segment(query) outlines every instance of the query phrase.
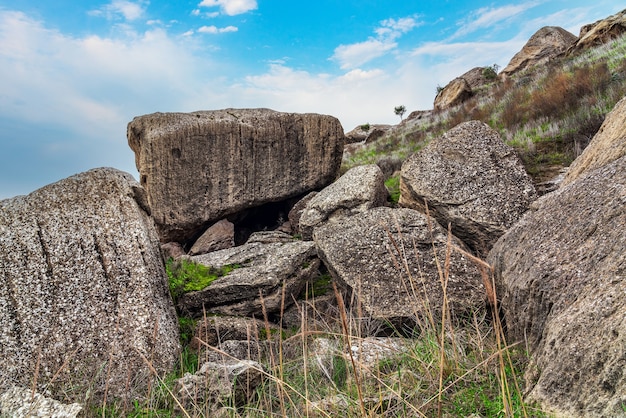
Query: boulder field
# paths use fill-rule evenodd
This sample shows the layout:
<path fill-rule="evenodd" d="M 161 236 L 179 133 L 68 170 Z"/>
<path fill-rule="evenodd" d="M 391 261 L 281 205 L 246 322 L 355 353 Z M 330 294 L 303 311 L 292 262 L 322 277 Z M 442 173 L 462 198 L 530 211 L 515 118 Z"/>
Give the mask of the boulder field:
<path fill-rule="evenodd" d="M 275 322 L 264 331 L 278 330 L 283 318 L 300 317 L 293 309 L 306 309 L 308 294 L 325 279 L 334 283 L 341 303 L 369 322 L 361 328 L 362 337 L 379 337 L 391 330 L 411 335 L 425 321 L 438 321 L 444 312 L 455 319 L 486 311 L 494 301 L 483 259 L 490 265 L 509 344 L 519 344 L 529 350 L 530 363 L 525 372 L 527 397 L 558 416 L 585 417 L 618 416 L 626 402 L 626 257 L 626 157 L 623 152 L 624 104 L 620 102 L 560 188 L 539 198 L 517 157 L 496 132 L 477 120 L 460 124 L 402 163 L 400 206 L 389 202 L 381 169 L 375 165 L 356 167 L 339 176 L 344 131 L 336 119 L 325 115 L 280 113 L 264 109 L 227 110 L 184 114 L 155 114 L 135 118 L 128 126 L 128 142 L 136 154 L 142 184 L 116 169 L 98 169 L 79 174 L 22 197 L 0 201 L 0 353 L 6 361 L 0 372 L 0 400 L 13 406 L 17 401 L 5 398 L 37 383 L 36 388 L 65 402 L 82 402 L 88 386 L 95 397 L 134 397 L 159 372 L 172 370 L 180 349 L 176 313 L 200 320 L 193 345 L 205 349 L 210 338 L 230 360 L 220 369 L 220 359 L 210 354 L 197 373 L 179 379 L 176 389 L 183 400 L 200 390 L 207 402 L 236 395 L 237 402 L 245 402 L 254 393 L 237 386 L 242 377 L 259 385 L 264 378 L 261 363 L 237 360 L 238 353 L 264 349 L 250 344 L 250 334 L 258 334 L 262 317 Z M 169 294 L 163 253 L 180 263 L 191 262 L 227 271 L 208 286 L 178 295 L 175 304 Z M 270 216 L 274 222 L 241 235 L 241 219 Z M 323 302 L 330 312 L 339 303 L 333 294 Z"/>

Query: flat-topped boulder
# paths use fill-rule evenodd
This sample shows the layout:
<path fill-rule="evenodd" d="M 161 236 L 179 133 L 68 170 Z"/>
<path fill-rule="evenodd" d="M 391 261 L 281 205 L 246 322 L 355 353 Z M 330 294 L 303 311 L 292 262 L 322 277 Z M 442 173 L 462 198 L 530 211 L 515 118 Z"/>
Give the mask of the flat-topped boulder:
<path fill-rule="evenodd" d="M 155 113 L 134 118 L 129 124 L 127 133 L 129 145 L 135 153 L 136 165 L 140 175 L 140 182 L 147 192 L 148 198 L 162 241 L 186 241 L 198 235 L 211 224 L 231 214 L 272 202 L 278 202 L 327 186 L 338 176 L 343 151 L 344 133 L 339 120 L 331 116 L 315 114 L 282 113 L 267 109 L 227 109 L 214 111 L 201 111 L 189 113 Z"/>

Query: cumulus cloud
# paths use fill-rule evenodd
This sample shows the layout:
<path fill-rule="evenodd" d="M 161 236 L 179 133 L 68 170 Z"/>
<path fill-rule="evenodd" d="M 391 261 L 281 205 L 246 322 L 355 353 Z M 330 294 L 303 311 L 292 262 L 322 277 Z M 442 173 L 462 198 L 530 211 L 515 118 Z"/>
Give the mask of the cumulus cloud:
<path fill-rule="evenodd" d="M 238 28 L 234 26 L 230 26 L 219 28 L 213 25 L 209 26 L 203 26 L 198 29 L 198 32 L 202 33 L 215 34 L 233 32 L 237 32 Z"/>
<path fill-rule="evenodd" d="M 98 9 L 90 11 L 89 14 L 95 16 L 101 16 L 111 20 L 121 17 L 128 21 L 134 21 L 144 16 L 147 2 L 142 1 L 138 2 L 133 2 L 125 0 L 113 0 L 112 2 Z"/>
<path fill-rule="evenodd" d="M 380 26 L 374 30 L 376 36 L 364 41 L 346 45 L 339 45 L 334 51 L 332 58 L 340 63 L 340 69 L 351 69 L 356 68 L 376 58 L 380 57 L 397 48 L 398 44 L 394 41 L 406 33 L 420 25 L 416 16 L 411 16 L 398 19 L 387 19 L 380 22 Z"/>
<path fill-rule="evenodd" d="M 33 172 L 46 171 L 46 183 L 91 168 L 101 166 L 113 166 L 131 173 L 135 171 L 133 156 L 126 143 L 126 124 L 135 116 L 156 111 L 183 110 L 190 111 L 207 106 L 216 106 L 223 95 L 218 92 L 213 93 L 208 69 L 211 65 L 206 56 L 194 56 L 197 46 L 185 44 L 187 38 L 172 38 L 162 29 L 156 29 L 126 37 L 115 38 L 98 36 L 74 37 L 49 28 L 42 22 L 31 18 L 24 13 L 0 10 L 0 138 L 11 144 L 11 152 L 0 154 L 0 178 L 9 178 L 18 172 L 31 171 L 29 167 L 12 167 L 11 159 L 31 163 Z M 207 98 L 218 98 L 213 105 Z"/>
<path fill-rule="evenodd" d="M 245 13 L 252 10 L 256 10 L 258 6 L 256 0 L 204 0 L 197 6 L 202 7 L 219 7 L 222 12 L 226 14 L 231 16 Z"/>

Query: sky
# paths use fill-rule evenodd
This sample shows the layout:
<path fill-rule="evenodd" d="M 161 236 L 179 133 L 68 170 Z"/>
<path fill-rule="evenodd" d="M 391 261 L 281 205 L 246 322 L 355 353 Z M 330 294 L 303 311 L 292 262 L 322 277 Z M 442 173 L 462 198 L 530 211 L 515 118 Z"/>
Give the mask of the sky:
<path fill-rule="evenodd" d="M 403 104 L 408 111 L 431 109 L 437 88 L 475 67 L 497 64 L 502 69 L 536 31 L 544 26 L 559 26 L 577 35 L 582 25 L 607 17 L 625 8 L 614 0 L 457 1 L 281 0 L 0 0 L 0 199 L 28 193 L 47 184 L 96 167 L 114 167 L 138 177 L 133 153 L 127 145 L 126 126 L 134 117 L 155 112 L 187 112 L 231 108 L 267 108 L 287 112 L 328 114 L 339 118 L 346 133 L 362 123 L 397 124 L 399 119 L 392 109 Z"/>

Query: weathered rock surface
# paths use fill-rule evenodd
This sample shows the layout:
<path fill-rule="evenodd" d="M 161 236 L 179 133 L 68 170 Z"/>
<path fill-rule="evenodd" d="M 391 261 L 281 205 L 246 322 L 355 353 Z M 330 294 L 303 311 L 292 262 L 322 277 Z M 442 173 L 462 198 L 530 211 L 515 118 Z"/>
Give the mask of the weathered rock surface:
<path fill-rule="evenodd" d="M 385 205 L 389 193 L 385 187 L 383 173 L 377 165 L 365 165 L 352 168 L 335 182 L 321 191 L 311 199 L 302 213 L 299 222 L 299 229 L 304 239 L 308 240 L 312 238 L 313 229 L 323 223 L 335 221 L 341 218 L 365 211 L 371 208 Z"/>
<path fill-rule="evenodd" d="M 250 400 L 258 387 L 265 379 L 264 369 L 262 365 L 254 361 L 248 360 L 227 360 L 218 362 L 205 362 L 195 374 L 186 373 L 182 378 L 177 380 L 175 389 L 182 404 L 189 416 L 197 416 L 226 417 L 231 415 L 226 408 L 234 406 L 242 406 Z"/>
<path fill-rule="evenodd" d="M 392 125 L 374 124 L 365 124 L 357 127 L 345 134 L 346 140 L 346 144 L 358 142 L 370 143 L 378 139 L 386 134 L 392 127 Z M 365 126 L 368 129 L 364 129 Z"/>
<path fill-rule="evenodd" d="M 579 157 L 571 164 L 561 185 L 567 185 L 585 173 L 598 168 L 626 155 L 626 121 L 626 98 L 622 98 L 607 116 L 604 122 L 590 143 Z"/>
<path fill-rule="evenodd" d="M 128 126 L 128 142 L 134 152 L 141 183 L 145 188 L 162 241 L 184 241 L 190 239 L 209 224 L 241 210 L 287 199 L 327 185 L 337 177 L 343 152 L 344 136 L 342 126 L 336 118 L 327 115 L 284 113 L 263 109 L 227 109 L 216 111 L 201 111 L 190 113 L 158 113 L 136 117 Z"/>
<path fill-rule="evenodd" d="M 18 387 L 12 387 L 0 394 L 0 416 L 4 417 L 19 418 L 45 417 L 60 418 L 75 418 L 83 409 L 82 404 L 74 403 L 67 405 L 50 398 L 45 397 L 39 393 L 33 393 L 31 389 L 27 389 Z"/>
<path fill-rule="evenodd" d="M 108 387 L 108 397 L 143 395 L 151 371 L 141 356 L 151 359 L 152 366 L 159 371 L 169 370 L 176 362 L 179 349 L 177 320 L 170 296 L 155 225 L 147 213 L 144 191 L 130 175 L 113 169 L 95 169 L 51 184 L 26 196 L 0 201 L 0 359 L 0 390 L 11 384 L 31 388 L 37 364 L 38 369 L 37 390 L 46 387 L 46 395 L 62 394 L 64 399 L 84 399 L 89 389 L 96 398 Z M 127 388 L 129 376 L 133 377 L 132 386 Z"/>
<path fill-rule="evenodd" d="M 202 348 L 203 345 L 208 345 L 216 347 L 222 342 L 232 340 L 245 341 L 254 340 L 258 340 L 259 334 L 266 326 L 265 322 L 259 319 L 225 316 L 209 316 L 205 319 L 202 319 L 196 327 L 194 334 L 194 341 L 192 343 L 192 348 Z M 274 330 L 278 329 L 275 325 L 267 324 Z"/>
<path fill-rule="evenodd" d="M 516 53 L 506 67 L 500 72 L 500 76 L 505 78 L 520 73 L 526 69 L 543 64 L 560 55 L 576 42 L 578 38 L 573 34 L 559 27 L 549 26 L 540 29 L 534 34 L 531 37 L 520 51 Z"/>
<path fill-rule="evenodd" d="M 204 308 L 207 313 L 237 316 L 253 316 L 263 318 L 263 304 L 269 316 L 280 312 L 283 288 L 285 293 L 284 307 L 289 306 L 302 290 L 308 280 L 312 279 L 317 273 L 320 261 L 317 257 L 315 246 L 312 242 L 295 241 L 288 243 L 275 243 L 271 244 L 251 243 L 190 258 L 195 262 L 217 268 L 227 265 L 237 264 L 241 266 L 228 274 L 215 280 L 211 285 L 203 290 L 184 294 L 178 301 L 178 307 L 184 313 L 194 316 L 201 316 Z"/>
<path fill-rule="evenodd" d="M 349 286 L 357 297 L 366 315 L 396 323 L 425 319 L 429 308 L 435 316 L 442 310 L 443 294 L 434 252 L 440 263 L 445 261 L 448 233 L 433 219 L 412 209 L 396 209 L 380 207 L 315 228 L 314 239 L 318 247 L 320 256 L 334 277 Z M 453 250 L 451 254 L 447 295 L 451 311 L 457 315 L 485 307 L 485 295 L 481 277 L 475 265 L 459 252 Z M 458 239 L 452 237 L 452 245 L 462 248 L 466 248 Z"/>
<path fill-rule="evenodd" d="M 509 344 L 520 340 L 530 348 L 532 358 L 525 375 L 530 399 L 538 401 L 546 408 L 566 417 L 623 417 L 626 400 L 626 270 L 626 155 L 539 199 L 528 213 L 496 243 L 488 258 L 494 269 L 495 279 L 509 334 Z"/>
<path fill-rule="evenodd" d="M 302 214 L 307 205 L 310 201 L 318 192 L 311 192 L 298 201 L 294 205 L 288 214 L 288 219 L 294 233 L 300 234 L 299 225 Z"/>
<path fill-rule="evenodd" d="M 226 219 L 222 219 L 207 229 L 193 245 L 189 251 L 189 255 L 197 255 L 228 248 L 235 247 L 235 237 L 234 224 L 230 222 Z"/>
<path fill-rule="evenodd" d="M 164 260 L 167 260 L 168 258 L 177 259 L 187 254 L 181 244 L 176 242 L 169 242 L 161 245 L 161 252 Z"/>
<path fill-rule="evenodd" d="M 472 96 L 472 90 L 468 82 L 463 77 L 457 77 L 440 90 L 436 96 L 434 102 L 434 110 L 444 110 L 458 105 Z"/>
<path fill-rule="evenodd" d="M 626 33 L 626 9 L 607 18 L 599 20 L 591 24 L 586 25 L 581 28 L 580 34 L 575 44 L 570 47 L 568 53 L 582 50 L 607 43 L 617 38 Z"/>
<path fill-rule="evenodd" d="M 460 124 L 405 161 L 402 168 L 400 205 L 426 213 L 425 199 L 430 213 L 442 225 L 451 224 L 453 234 L 463 241 L 480 256 L 485 256 L 495 241 L 518 220 L 536 198 L 536 193 L 531 180 L 513 149 L 504 144 L 498 133 L 482 122 L 472 121 Z"/>

